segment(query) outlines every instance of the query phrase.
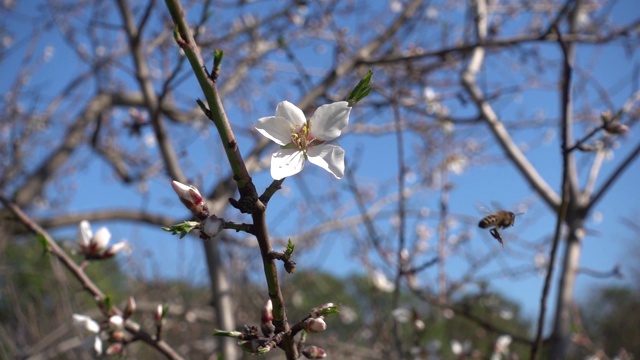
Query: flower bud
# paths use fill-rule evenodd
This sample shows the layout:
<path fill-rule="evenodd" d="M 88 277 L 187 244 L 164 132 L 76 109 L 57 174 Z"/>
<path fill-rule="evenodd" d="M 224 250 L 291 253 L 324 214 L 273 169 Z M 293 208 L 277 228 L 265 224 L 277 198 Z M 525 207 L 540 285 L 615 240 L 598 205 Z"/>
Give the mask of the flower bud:
<path fill-rule="evenodd" d="M 164 315 L 164 308 L 160 303 L 157 307 L 156 312 L 154 317 L 157 325 L 160 325 L 163 319 Z"/>
<path fill-rule="evenodd" d="M 268 337 L 272 336 L 275 332 L 275 327 L 272 322 L 273 320 L 273 316 L 272 312 L 273 308 L 271 298 L 265 304 L 261 312 L 261 328 L 263 335 Z"/>
<path fill-rule="evenodd" d="M 200 219 L 204 219 L 209 213 L 208 208 L 201 195 L 197 188 L 193 186 L 188 186 L 176 181 L 172 181 L 172 187 L 178 196 L 180 200 L 192 213 L 196 218 Z"/>
<path fill-rule="evenodd" d="M 307 346 L 302 352 L 303 355 L 308 359 L 321 359 L 326 357 L 327 355 L 325 351 L 323 349 L 316 346 Z"/>
<path fill-rule="evenodd" d="M 114 342 L 121 342 L 124 340 L 125 334 L 123 330 L 116 330 L 111 333 L 110 340 Z"/>
<path fill-rule="evenodd" d="M 201 225 L 202 232 L 210 237 L 215 237 L 220 231 L 224 229 L 224 220 L 219 218 L 215 215 L 211 215 L 205 219 Z"/>
<path fill-rule="evenodd" d="M 304 321 L 304 328 L 307 332 L 312 333 L 316 333 L 320 332 L 325 331 L 327 326 L 322 316 L 317 318 L 310 318 Z"/>
<path fill-rule="evenodd" d="M 124 324 L 124 320 L 122 316 L 116 315 L 115 316 L 111 316 L 109 319 L 109 325 L 114 328 L 122 328 Z"/>
<path fill-rule="evenodd" d="M 130 317 L 135 311 L 137 307 L 135 300 L 133 296 L 130 296 L 125 307 L 123 315 L 124 319 L 126 319 Z"/>
<path fill-rule="evenodd" d="M 112 344 L 106 349 L 105 354 L 108 355 L 115 355 L 123 353 L 124 347 L 122 344 L 122 343 L 117 342 Z"/>
<path fill-rule="evenodd" d="M 619 135 L 628 132 L 629 128 L 628 126 L 620 123 L 616 121 L 612 122 L 610 122 L 605 125 L 604 130 L 608 133 L 614 135 Z"/>

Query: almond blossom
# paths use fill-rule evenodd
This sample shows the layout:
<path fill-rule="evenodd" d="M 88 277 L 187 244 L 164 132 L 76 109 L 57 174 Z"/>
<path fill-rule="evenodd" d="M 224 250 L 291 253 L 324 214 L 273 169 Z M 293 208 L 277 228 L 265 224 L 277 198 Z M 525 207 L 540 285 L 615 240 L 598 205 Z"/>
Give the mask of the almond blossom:
<path fill-rule="evenodd" d="M 259 118 L 256 128 L 262 135 L 277 143 L 282 147 L 271 156 L 271 175 L 276 181 L 296 174 L 303 169 L 306 160 L 326 170 L 339 179 L 344 176 L 344 150 L 336 145 L 326 144 L 327 141 L 333 140 L 340 136 L 343 128 L 347 125 L 351 108 L 348 102 L 342 101 L 320 106 L 315 112 L 310 119 L 306 119 L 303 111 L 288 101 L 282 101 L 277 106 L 275 116 Z"/>

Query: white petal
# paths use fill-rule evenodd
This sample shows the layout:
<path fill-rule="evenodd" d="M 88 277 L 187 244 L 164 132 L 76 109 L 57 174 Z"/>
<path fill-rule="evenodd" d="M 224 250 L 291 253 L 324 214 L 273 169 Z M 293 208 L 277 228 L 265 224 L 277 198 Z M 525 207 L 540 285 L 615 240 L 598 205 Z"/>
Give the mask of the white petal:
<path fill-rule="evenodd" d="M 348 123 L 350 111 L 351 109 L 346 101 L 342 101 L 321 106 L 317 108 L 311 119 L 311 134 L 315 137 L 321 140 L 331 140 L 340 136 L 342 130 Z"/>
<path fill-rule="evenodd" d="M 269 117 L 260 118 L 257 125 L 255 127 L 261 134 L 279 145 L 283 146 L 291 142 L 291 136 L 295 131 L 291 124 L 283 117 L 273 116 Z"/>
<path fill-rule="evenodd" d="M 282 146 L 291 142 L 291 135 L 296 132 L 307 122 L 303 112 L 293 104 L 287 101 L 283 101 L 277 105 L 275 116 L 260 118 L 255 128 L 264 136 Z"/>
<path fill-rule="evenodd" d="M 98 333 L 100 330 L 100 325 L 95 321 L 88 316 L 79 314 L 73 314 L 73 318 L 74 324 L 83 328 L 93 333 Z"/>
<path fill-rule="evenodd" d="M 290 125 L 296 128 L 303 126 L 306 122 L 306 118 L 302 110 L 293 104 L 287 101 L 282 101 L 277 105 L 276 112 L 275 116 L 285 118 Z"/>
<path fill-rule="evenodd" d="M 271 160 L 271 175 L 276 181 L 298 173 L 304 168 L 304 154 L 296 149 L 281 149 L 273 154 Z"/>
<path fill-rule="evenodd" d="M 100 335 L 96 335 L 94 342 L 94 349 L 97 354 L 100 355 L 102 354 L 102 341 L 99 336 Z"/>
<path fill-rule="evenodd" d="M 82 220 L 79 225 L 77 237 L 77 241 L 80 246 L 82 247 L 86 247 L 89 245 L 90 241 L 93 236 L 89 222 L 85 220 Z"/>
<path fill-rule="evenodd" d="M 124 321 L 123 317 L 118 315 L 114 315 L 109 318 L 109 324 L 113 327 L 118 328 L 122 328 L 124 323 Z"/>
<path fill-rule="evenodd" d="M 322 144 L 317 146 L 309 148 L 307 152 L 308 158 L 310 162 L 320 167 L 333 174 L 336 178 L 340 179 L 343 177 L 345 168 L 344 161 L 345 152 L 341 147 L 334 145 Z"/>
<path fill-rule="evenodd" d="M 95 245 L 96 249 L 105 249 L 109 242 L 110 241 L 111 235 L 109 231 L 106 227 L 101 227 L 96 233 L 92 240 Z"/>

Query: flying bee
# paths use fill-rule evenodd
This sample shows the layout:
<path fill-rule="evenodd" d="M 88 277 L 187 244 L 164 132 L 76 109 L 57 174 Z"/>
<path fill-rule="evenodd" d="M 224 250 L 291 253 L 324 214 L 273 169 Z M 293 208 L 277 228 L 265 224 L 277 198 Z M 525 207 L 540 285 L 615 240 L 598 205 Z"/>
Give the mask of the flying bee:
<path fill-rule="evenodd" d="M 516 215 L 520 215 L 509 211 L 500 210 L 483 218 L 479 223 L 478 226 L 483 229 L 490 228 L 490 233 L 504 248 L 503 240 L 501 236 L 498 231 L 499 229 L 503 229 L 514 225 Z"/>

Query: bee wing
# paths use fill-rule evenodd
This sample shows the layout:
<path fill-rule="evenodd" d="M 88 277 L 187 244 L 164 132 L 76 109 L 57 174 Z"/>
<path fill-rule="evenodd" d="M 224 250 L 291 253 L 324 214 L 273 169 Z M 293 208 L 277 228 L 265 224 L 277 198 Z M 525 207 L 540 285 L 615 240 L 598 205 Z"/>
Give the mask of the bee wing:
<path fill-rule="evenodd" d="M 475 205 L 479 212 L 485 215 L 490 215 L 494 213 L 491 208 L 490 208 L 481 203 L 476 202 Z"/>

